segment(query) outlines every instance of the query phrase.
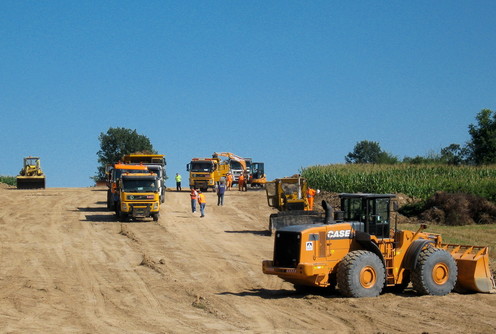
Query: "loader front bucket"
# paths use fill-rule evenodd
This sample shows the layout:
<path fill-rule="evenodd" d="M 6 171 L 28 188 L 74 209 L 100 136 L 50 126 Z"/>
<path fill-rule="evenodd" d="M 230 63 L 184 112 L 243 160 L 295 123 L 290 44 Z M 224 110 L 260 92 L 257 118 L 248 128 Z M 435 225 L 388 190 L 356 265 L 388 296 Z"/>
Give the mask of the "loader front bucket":
<path fill-rule="evenodd" d="M 456 261 L 458 268 L 457 284 L 456 289 L 461 291 L 465 290 L 484 293 L 492 293 L 496 292 L 496 286 L 489 265 L 488 247 L 482 246 L 472 246 L 448 244 L 443 244 L 442 248 L 446 249 L 453 257 Z"/>
<path fill-rule="evenodd" d="M 17 188 L 20 189 L 34 189 L 45 188 L 45 176 L 17 176 L 16 180 Z"/>

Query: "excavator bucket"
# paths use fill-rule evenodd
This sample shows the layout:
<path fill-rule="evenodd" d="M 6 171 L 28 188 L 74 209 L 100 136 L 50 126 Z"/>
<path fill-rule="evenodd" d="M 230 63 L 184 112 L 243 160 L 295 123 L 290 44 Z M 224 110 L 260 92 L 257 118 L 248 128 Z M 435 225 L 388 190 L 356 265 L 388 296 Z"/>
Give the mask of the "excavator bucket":
<path fill-rule="evenodd" d="M 456 261 L 458 268 L 457 284 L 456 289 L 461 290 L 485 293 L 496 293 L 496 285 L 489 266 L 489 262 L 488 247 L 482 246 L 472 246 L 448 244 L 444 244 L 440 247 L 450 252 L 453 257 Z"/>
<path fill-rule="evenodd" d="M 45 176 L 17 176 L 16 181 L 17 185 L 17 189 L 36 189 L 45 188 Z"/>

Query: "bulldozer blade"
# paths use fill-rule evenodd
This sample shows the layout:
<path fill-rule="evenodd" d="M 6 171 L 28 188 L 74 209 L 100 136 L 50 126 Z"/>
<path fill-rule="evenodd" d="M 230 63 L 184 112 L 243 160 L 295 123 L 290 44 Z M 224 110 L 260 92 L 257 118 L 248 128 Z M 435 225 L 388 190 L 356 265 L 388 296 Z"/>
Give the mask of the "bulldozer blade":
<path fill-rule="evenodd" d="M 496 293 L 496 286 L 489 264 L 488 247 L 482 246 L 473 246 L 446 244 L 443 244 L 442 248 L 446 249 L 453 257 L 456 261 L 458 268 L 457 284 L 456 289 L 463 291 L 471 291 L 485 293 Z"/>
<path fill-rule="evenodd" d="M 17 187 L 17 189 L 36 189 L 45 188 L 45 177 L 22 177 L 18 176 L 16 179 Z"/>

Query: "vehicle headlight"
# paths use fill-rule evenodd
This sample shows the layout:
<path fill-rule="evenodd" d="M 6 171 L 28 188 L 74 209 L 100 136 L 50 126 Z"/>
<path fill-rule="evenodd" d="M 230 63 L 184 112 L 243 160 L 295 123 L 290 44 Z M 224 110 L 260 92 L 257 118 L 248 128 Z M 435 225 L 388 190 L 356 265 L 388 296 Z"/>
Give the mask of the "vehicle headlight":
<path fill-rule="evenodd" d="M 154 211 L 159 209 L 159 203 L 157 202 L 155 202 L 153 206 L 153 209 Z"/>
<path fill-rule="evenodd" d="M 127 203 L 122 202 L 121 205 L 121 211 L 128 211 L 128 207 Z"/>

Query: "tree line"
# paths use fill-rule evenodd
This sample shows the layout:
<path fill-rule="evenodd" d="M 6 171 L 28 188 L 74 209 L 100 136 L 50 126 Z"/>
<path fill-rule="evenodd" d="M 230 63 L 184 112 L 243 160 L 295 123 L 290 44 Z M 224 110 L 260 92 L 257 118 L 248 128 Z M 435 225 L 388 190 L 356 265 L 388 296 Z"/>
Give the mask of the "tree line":
<path fill-rule="evenodd" d="M 402 163 L 415 164 L 437 164 L 460 165 L 481 165 L 496 164 L 496 113 L 488 109 L 482 109 L 476 116 L 476 123 L 468 125 L 468 132 L 470 136 L 470 140 L 463 145 L 454 143 L 442 148 L 439 153 L 432 151 L 425 156 L 405 157 L 401 160 L 396 156 L 388 152 L 383 151 L 378 142 L 365 140 L 356 143 L 352 152 L 349 152 L 345 157 L 345 161 L 349 164 L 353 163 L 390 164 Z"/>

